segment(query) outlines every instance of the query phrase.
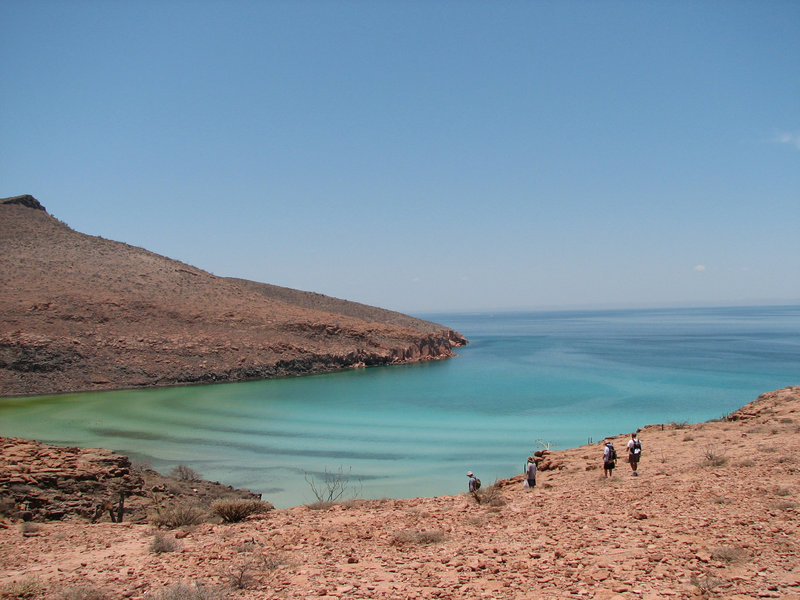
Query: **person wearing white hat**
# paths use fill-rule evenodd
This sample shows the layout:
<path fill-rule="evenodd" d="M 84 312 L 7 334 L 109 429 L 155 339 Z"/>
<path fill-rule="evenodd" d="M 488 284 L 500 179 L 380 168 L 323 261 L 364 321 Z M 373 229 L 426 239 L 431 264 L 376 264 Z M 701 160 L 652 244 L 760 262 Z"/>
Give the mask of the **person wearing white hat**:
<path fill-rule="evenodd" d="M 477 478 L 476 478 L 471 470 L 466 474 L 469 479 L 468 484 L 468 491 L 471 493 L 475 493 L 479 487 L 477 482 L 478 482 Z"/>

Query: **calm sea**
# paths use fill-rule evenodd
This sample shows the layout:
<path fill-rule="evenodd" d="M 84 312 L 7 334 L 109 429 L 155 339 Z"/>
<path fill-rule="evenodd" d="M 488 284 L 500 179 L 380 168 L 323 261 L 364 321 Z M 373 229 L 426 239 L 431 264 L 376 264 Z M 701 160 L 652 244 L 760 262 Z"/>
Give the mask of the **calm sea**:
<path fill-rule="evenodd" d="M 682 421 L 694 422 L 719 417 L 773 389 L 800 384 L 800 306 L 770 307 L 420 315 L 462 332 L 472 342 L 452 360 L 424 364 L 367 369 L 320 376 L 236 384 L 65 395 L 0 400 L 0 434 L 31 438 L 59 444 L 108 447 L 165 472 L 184 463 L 208 478 L 257 491 L 280 508 L 314 501 L 307 478 L 320 482 L 325 471 L 350 475 L 352 491 L 369 498 L 451 494 L 465 491 L 467 470 L 473 470 L 486 483 L 521 471 L 525 457 L 544 443 L 556 448 L 572 447 L 649 424 Z"/>

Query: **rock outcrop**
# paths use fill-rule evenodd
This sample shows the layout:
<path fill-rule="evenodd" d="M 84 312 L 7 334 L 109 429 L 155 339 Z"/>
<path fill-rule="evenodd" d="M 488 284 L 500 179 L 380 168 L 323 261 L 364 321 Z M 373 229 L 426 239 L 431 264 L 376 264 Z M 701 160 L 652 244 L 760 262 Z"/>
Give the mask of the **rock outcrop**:
<path fill-rule="evenodd" d="M 218 277 L 194 267 L 128 245 L 78 233 L 49 215 L 33 196 L 17 196 L 0 202 L 0 367 L 0 395 L 30 394 L 233 381 L 320 373 L 349 368 L 441 359 L 453 356 L 453 349 L 466 343 L 464 336 L 443 326 L 406 315 L 312 293 L 238 279 Z"/>
<path fill-rule="evenodd" d="M 100 448 L 61 447 L 24 439 L 0 437 L 0 513 L 15 520 L 39 522 L 56 520 L 101 522 L 105 521 L 128 522 L 146 522 L 148 510 L 153 509 L 156 502 L 166 504 L 184 501 L 189 497 L 193 505 L 207 507 L 212 500 L 220 498 L 259 499 L 261 495 L 193 477 L 189 479 L 162 475 L 145 466 L 133 466 L 128 457 Z"/>

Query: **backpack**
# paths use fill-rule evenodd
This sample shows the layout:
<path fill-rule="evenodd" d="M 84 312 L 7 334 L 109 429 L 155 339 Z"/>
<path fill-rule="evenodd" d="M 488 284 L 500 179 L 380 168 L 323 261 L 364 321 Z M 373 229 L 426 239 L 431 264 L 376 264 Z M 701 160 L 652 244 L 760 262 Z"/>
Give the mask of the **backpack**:
<path fill-rule="evenodd" d="M 634 442 L 633 447 L 632 449 L 635 454 L 637 454 L 641 453 L 641 443 L 639 439 L 635 439 Z"/>
<path fill-rule="evenodd" d="M 609 448 L 608 462 L 616 461 L 617 459 L 617 454 L 615 449 L 612 445 Z"/>
<path fill-rule="evenodd" d="M 480 479 L 476 478 L 475 483 L 475 490 L 480 489 L 481 485 L 481 483 Z"/>

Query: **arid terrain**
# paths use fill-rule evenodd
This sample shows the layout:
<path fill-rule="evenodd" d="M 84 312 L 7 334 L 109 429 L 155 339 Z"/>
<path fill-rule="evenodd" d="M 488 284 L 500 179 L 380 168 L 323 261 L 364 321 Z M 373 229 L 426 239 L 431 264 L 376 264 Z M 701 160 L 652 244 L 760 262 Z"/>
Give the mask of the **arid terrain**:
<path fill-rule="evenodd" d="M 150 524 L 112 523 L 106 514 L 94 525 L 84 517 L 63 514 L 61 522 L 23 522 L 7 517 L 0 526 L 0 588 L 8 597 L 111 599 L 123 598 L 342 599 L 554 599 L 651 600 L 699 598 L 800 600 L 800 386 L 768 392 L 733 414 L 709 423 L 649 425 L 640 431 L 644 455 L 636 478 L 625 462 L 626 432 L 611 438 L 622 455 L 612 478 L 604 479 L 601 464 L 603 442 L 568 450 L 543 453 L 536 489 L 522 489 L 522 474 L 491 484 L 484 480 L 480 502 L 461 490 L 439 498 L 353 500 L 327 505 L 266 511 L 236 523 L 211 522 L 168 529 Z M 36 481 L 37 475 L 20 467 L 20 461 L 48 469 L 52 480 L 59 481 L 61 469 L 47 448 L 8 439 L 0 472 L 7 487 L 10 479 Z M 108 477 L 133 478 L 124 459 Z M 160 503 L 190 501 L 191 493 L 185 488 Z M 84 466 L 92 455 L 108 466 L 112 457 L 87 451 Z M 33 462 L 30 451 L 44 458 Z"/>
<path fill-rule="evenodd" d="M 328 372 L 348 368 L 439 359 L 452 356 L 452 348 L 467 343 L 463 336 L 445 327 L 398 313 L 311 293 L 237 279 L 219 277 L 180 262 L 129 245 L 79 233 L 49 215 L 36 199 L 29 195 L 0 199 L 0 396 L 247 380 Z"/>

